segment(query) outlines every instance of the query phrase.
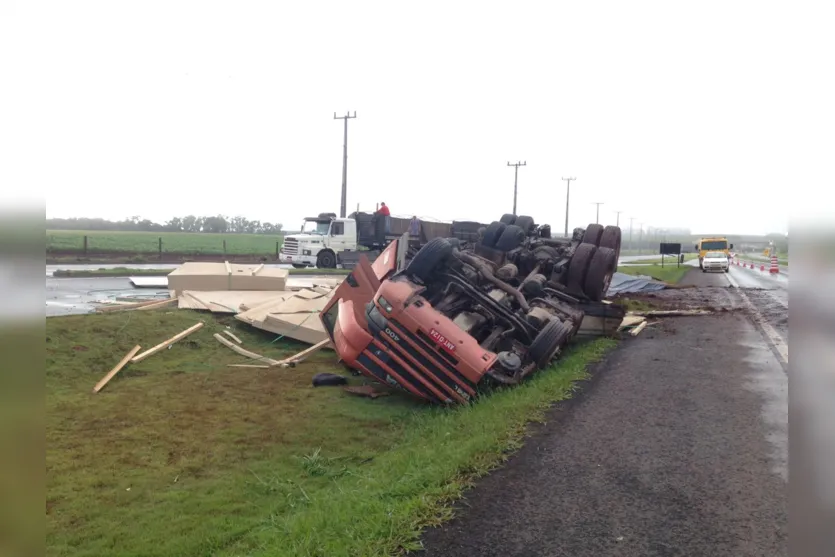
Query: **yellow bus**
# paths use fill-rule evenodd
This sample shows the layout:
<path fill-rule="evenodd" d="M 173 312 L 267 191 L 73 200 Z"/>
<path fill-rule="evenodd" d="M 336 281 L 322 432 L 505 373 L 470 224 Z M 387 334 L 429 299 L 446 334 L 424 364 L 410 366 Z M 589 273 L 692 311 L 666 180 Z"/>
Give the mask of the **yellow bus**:
<path fill-rule="evenodd" d="M 699 266 L 701 270 L 703 267 L 703 260 L 707 252 L 724 252 L 730 259 L 730 250 L 733 249 L 733 244 L 729 244 L 728 239 L 724 237 L 708 237 L 704 238 L 701 238 L 699 242 L 695 247 L 699 257 Z"/>

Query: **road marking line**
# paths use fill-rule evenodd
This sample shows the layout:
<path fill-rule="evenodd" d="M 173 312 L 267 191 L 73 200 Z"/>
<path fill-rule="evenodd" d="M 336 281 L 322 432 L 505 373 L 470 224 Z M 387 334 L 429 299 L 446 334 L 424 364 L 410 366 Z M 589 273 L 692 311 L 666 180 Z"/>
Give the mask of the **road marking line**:
<path fill-rule="evenodd" d="M 734 287 L 742 298 L 744 304 L 750 311 L 753 319 L 761 328 L 766 337 L 772 344 L 786 365 L 789 361 L 788 346 L 776 330 L 769 324 L 740 287 L 736 280 L 731 277 L 730 273 L 724 274 L 733 288 Z"/>

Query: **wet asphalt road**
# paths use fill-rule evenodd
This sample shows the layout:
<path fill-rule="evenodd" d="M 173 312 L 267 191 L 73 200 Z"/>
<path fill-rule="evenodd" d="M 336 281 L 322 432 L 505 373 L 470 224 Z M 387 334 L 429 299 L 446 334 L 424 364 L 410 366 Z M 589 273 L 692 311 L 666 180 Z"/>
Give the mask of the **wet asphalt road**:
<path fill-rule="evenodd" d="M 690 273 L 684 280 L 700 288 L 659 292 L 658 300 L 682 299 L 730 312 L 716 316 L 667 318 L 622 343 L 592 374 L 593 378 L 574 399 L 552 411 L 548 421 L 503 468 L 484 479 L 467 496 L 453 522 L 427 532 L 422 540 L 429 556 L 463 556 L 758 556 L 787 555 L 788 393 L 787 363 L 764 329 L 788 346 L 787 281 L 742 268 L 719 274 Z M 733 287 L 756 283 L 761 290 Z"/>

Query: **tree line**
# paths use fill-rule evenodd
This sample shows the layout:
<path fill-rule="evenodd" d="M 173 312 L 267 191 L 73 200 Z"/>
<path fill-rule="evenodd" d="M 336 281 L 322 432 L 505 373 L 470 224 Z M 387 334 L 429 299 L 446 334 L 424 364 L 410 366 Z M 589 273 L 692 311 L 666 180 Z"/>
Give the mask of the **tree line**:
<path fill-rule="evenodd" d="M 62 219 L 58 218 L 46 219 L 46 228 L 54 230 L 122 231 L 165 232 L 221 233 L 278 234 L 282 229 L 282 224 L 250 220 L 242 216 L 229 217 L 221 215 L 204 217 L 200 216 L 189 215 L 184 217 L 174 217 L 162 224 L 135 216 L 119 221 L 115 221 L 99 218 L 74 218 Z"/>

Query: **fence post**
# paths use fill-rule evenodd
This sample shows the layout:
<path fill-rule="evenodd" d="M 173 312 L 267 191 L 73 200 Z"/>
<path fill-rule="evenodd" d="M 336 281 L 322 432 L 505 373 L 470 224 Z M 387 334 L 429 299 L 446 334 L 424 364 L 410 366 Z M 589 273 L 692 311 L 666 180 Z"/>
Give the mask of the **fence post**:
<path fill-rule="evenodd" d="M 162 260 L 163 242 L 161 237 L 159 237 L 158 240 L 158 254 L 160 262 Z"/>
<path fill-rule="evenodd" d="M 278 259 L 279 255 L 279 241 L 276 241 L 275 256 L 276 259 Z"/>
<path fill-rule="evenodd" d="M 84 235 L 83 240 L 83 252 L 85 256 L 88 254 L 88 236 L 86 235 Z"/>
<path fill-rule="evenodd" d="M 223 243 L 223 253 L 225 256 L 227 252 L 227 248 L 226 241 L 224 238 Z"/>

